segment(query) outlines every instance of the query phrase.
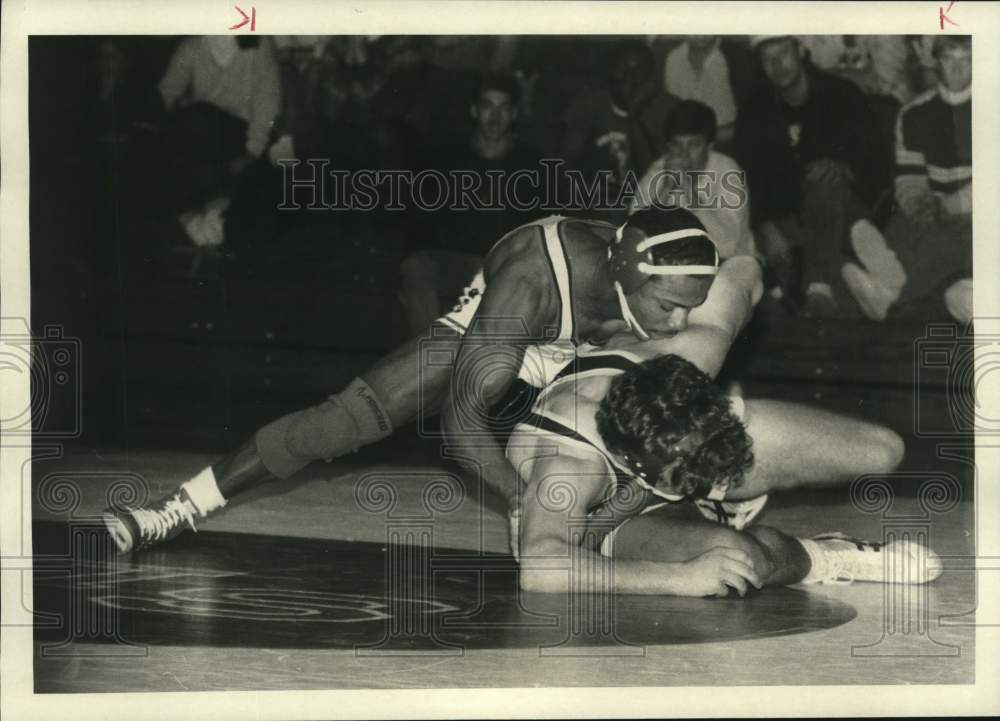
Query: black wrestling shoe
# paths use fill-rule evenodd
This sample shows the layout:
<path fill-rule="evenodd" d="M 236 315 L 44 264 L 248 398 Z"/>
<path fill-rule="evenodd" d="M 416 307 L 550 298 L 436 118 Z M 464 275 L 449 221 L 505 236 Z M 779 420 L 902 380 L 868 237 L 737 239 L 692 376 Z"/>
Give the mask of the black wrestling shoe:
<path fill-rule="evenodd" d="M 120 552 L 125 553 L 145 548 L 172 539 L 188 528 L 195 532 L 194 518 L 199 513 L 183 489 L 179 491 L 157 502 L 143 507 L 119 509 L 109 508 L 104 511 L 103 519 Z"/>

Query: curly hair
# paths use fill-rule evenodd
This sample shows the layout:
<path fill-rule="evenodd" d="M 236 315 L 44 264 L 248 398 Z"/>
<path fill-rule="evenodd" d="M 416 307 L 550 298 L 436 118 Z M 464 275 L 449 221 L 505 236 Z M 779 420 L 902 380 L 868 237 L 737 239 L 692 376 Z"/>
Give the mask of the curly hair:
<path fill-rule="evenodd" d="M 634 473 L 665 492 L 686 496 L 706 495 L 714 485 L 738 486 L 753 463 L 752 443 L 742 423 L 731 412 L 728 399 L 711 378 L 687 360 L 675 355 L 665 355 L 642 363 L 615 378 L 600 405 L 596 417 L 598 430 L 608 450 L 625 461 Z"/>

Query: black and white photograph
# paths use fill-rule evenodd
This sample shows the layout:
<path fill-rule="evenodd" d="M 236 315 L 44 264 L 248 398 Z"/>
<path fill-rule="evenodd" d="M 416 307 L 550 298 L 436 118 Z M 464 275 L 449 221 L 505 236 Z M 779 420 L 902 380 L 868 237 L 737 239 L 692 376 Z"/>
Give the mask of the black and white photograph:
<path fill-rule="evenodd" d="M 141 3 L 22 3 L 4 5 L 2 234 L 3 664 L 11 720 L 77 713 L 78 718 L 311 718 L 774 715 L 996 713 L 996 529 L 997 343 L 997 136 L 1000 6 L 992 3 L 747 3 L 285 3 L 168 3 L 130 27 Z M 362 697 L 280 695 L 265 692 L 370 692 Z"/>

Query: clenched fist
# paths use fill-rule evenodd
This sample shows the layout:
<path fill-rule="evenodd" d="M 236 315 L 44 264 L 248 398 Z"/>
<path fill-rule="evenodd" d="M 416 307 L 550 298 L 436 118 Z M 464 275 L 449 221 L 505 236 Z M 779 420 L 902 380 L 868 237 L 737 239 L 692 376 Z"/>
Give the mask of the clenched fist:
<path fill-rule="evenodd" d="M 681 564 L 681 571 L 677 579 L 677 594 L 689 596 L 727 596 L 731 588 L 736 590 L 741 597 L 745 596 L 749 584 L 759 589 L 763 585 L 754 569 L 752 559 L 748 553 L 739 549 L 719 546 L 711 549 L 692 559 Z"/>

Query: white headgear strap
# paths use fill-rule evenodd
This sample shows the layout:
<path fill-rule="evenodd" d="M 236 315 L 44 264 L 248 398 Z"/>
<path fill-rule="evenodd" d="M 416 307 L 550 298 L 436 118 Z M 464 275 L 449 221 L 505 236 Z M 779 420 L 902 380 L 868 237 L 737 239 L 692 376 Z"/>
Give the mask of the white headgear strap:
<path fill-rule="evenodd" d="M 622 287 L 619 281 L 615 281 L 614 285 L 618 299 L 622 316 L 631 331 L 642 341 L 650 340 L 651 336 L 642 328 L 638 320 L 631 311 Z"/>
<path fill-rule="evenodd" d="M 656 265 L 644 262 L 638 262 L 638 271 L 651 275 L 669 276 L 674 275 L 714 275 L 718 274 L 719 255 L 715 244 L 704 230 L 692 228 L 659 234 L 645 239 L 636 246 L 637 252 L 642 253 L 655 246 L 690 237 L 704 237 L 712 243 L 715 254 L 715 265 Z M 617 280 L 614 285 L 623 318 L 631 331 L 642 340 L 649 340 L 650 336 L 642 327 L 630 308 L 621 284 Z M 616 229 L 616 240 L 621 243 L 627 222 Z"/>
<path fill-rule="evenodd" d="M 652 275 L 717 275 L 719 268 L 719 255 L 715 244 L 704 230 L 697 228 L 688 228 L 664 233 L 646 238 L 636 245 L 637 253 L 643 253 L 654 247 L 685 238 L 704 237 L 712 243 L 715 255 L 714 265 L 658 265 L 642 262 L 638 263 L 638 269 L 642 272 Z M 619 239 L 623 236 L 624 225 L 617 231 Z"/>

